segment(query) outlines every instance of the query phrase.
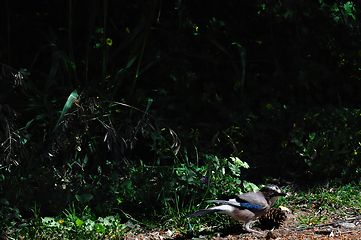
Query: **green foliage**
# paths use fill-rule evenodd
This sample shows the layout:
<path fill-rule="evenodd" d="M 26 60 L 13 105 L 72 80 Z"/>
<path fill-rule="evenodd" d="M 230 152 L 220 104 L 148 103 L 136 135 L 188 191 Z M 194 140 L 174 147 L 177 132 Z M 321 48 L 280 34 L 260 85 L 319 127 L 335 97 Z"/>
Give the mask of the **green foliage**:
<path fill-rule="evenodd" d="M 313 215 L 309 216 L 302 214 L 297 216 L 297 220 L 299 221 L 300 227 L 308 227 L 321 224 L 326 222 L 328 218 L 328 217 L 323 214 L 317 213 L 315 214 L 311 214 Z"/>
<path fill-rule="evenodd" d="M 361 208 L 361 203 L 359 197 L 359 188 L 360 184 L 353 183 L 345 184 L 341 182 L 337 181 L 332 181 L 324 187 L 320 186 L 312 188 L 307 191 L 299 191 L 290 195 L 287 199 L 288 204 L 294 205 L 294 210 L 299 210 L 299 206 L 303 206 L 308 209 L 312 209 L 316 212 L 323 213 L 324 216 L 326 212 L 327 213 L 337 213 L 341 215 L 346 218 L 359 215 Z"/>
<path fill-rule="evenodd" d="M 150 219 L 161 220 L 169 224 L 184 224 L 175 217 L 199 208 L 198 202 L 224 194 L 239 193 L 240 189 L 255 190 L 257 185 L 241 180 L 256 176 L 262 182 L 264 176 L 278 176 L 288 169 L 321 177 L 348 176 L 359 176 L 359 104 L 360 35 L 357 11 L 353 2 L 326 1 L 285 3 L 280 4 L 261 1 L 229 1 L 226 5 L 223 1 L 210 0 L 205 6 L 193 1 L 134 1 L 126 6 L 120 1 L 98 1 L 78 2 L 69 0 L 67 4 L 57 2 L 40 5 L 27 1 L 16 4 L 8 2 L 0 12 L 8 21 L 3 26 L 0 53 L 1 76 L 0 89 L 0 194 L 9 204 L 3 205 L 5 212 L 16 212 L 39 217 L 43 211 L 55 215 L 74 203 L 66 218 L 73 218 L 71 228 L 82 229 L 88 223 L 77 216 L 73 210 L 87 206 L 98 215 L 107 216 L 118 213 L 123 220 Z M 27 68 L 18 71 L 13 66 Z M 341 98 L 344 106 L 338 107 Z"/>
<path fill-rule="evenodd" d="M 101 217 L 94 220 L 89 211 L 84 210 L 81 214 L 77 214 L 73 206 L 64 212 L 64 216 L 54 217 L 43 217 L 37 225 L 32 225 L 31 230 L 27 231 L 23 228 L 20 229 L 16 232 L 7 233 L 9 237 L 22 237 L 34 239 L 45 239 L 43 238 L 52 239 L 82 239 L 86 238 L 97 239 L 104 239 L 108 237 L 117 238 L 123 237 L 128 229 L 132 229 L 126 224 L 121 224 L 119 216 L 108 216 L 103 218 Z"/>
<path fill-rule="evenodd" d="M 336 215 L 346 219 L 354 217 L 359 215 L 361 210 L 361 203 L 359 197 L 359 192 L 360 184 L 352 182 L 352 183 L 345 184 L 340 181 L 335 180 L 328 183 L 324 186 L 320 186 L 314 187 L 305 191 L 300 190 L 294 191 L 286 198 L 280 201 L 286 200 L 288 202 L 280 204 L 292 206 L 293 214 L 297 215 L 297 222 L 300 227 L 306 227 L 315 225 L 325 223 L 328 218 L 332 218 Z"/>
<path fill-rule="evenodd" d="M 295 150 L 304 160 L 310 167 L 310 171 L 320 174 L 326 177 L 333 176 L 346 176 L 351 177 L 360 176 L 360 171 L 361 167 L 358 154 L 360 146 L 359 142 L 361 141 L 360 134 L 358 130 L 360 123 L 359 119 L 360 115 L 360 109 L 351 110 L 347 108 L 337 109 L 328 109 L 321 109 L 306 113 L 303 121 L 296 125 L 291 133 L 292 140 L 296 146 Z"/>
<path fill-rule="evenodd" d="M 10 228 L 14 227 L 16 223 L 13 221 L 11 220 L 21 218 L 21 216 L 19 210 L 16 206 L 11 206 L 9 202 L 6 199 L 0 198 L 0 213 L 0 232 L 2 232 L 9 228 Z"/>
<path fill-rule="evenodd" d="M 243 187 L 239 177 L 239 168 L 235 169 L 231 159 L 220 159 L 216 156 L 206 155 L 205 159 L 210 163 L 206 166 L 198 166 L 192 163 L 186 163 L 180 164 L 176 167 L 160 167 L 148 166 L 144 164 L 132 168 L 127 175 L 128 177 L 120 182 L 114 181 L 110 189 L 117 189 L 118 200 L 118 209 L 126 212 L 131 209 L 133 217 L 146 214 L 145 217 L 159 218 L 166 220 L 179 221 L 174 217 L 182 215 L 183 209 L 188 207 L 189 202 L 196 204 L 210 198 L 215 198 L 222 194 L 232 194 L 239 193 L 239 187 Z M 238 159 L 234 158 L 240 164 L 246 164 Z M 143 208 L 138 208 L 140 203 Z M 228 186 L 224 189 L 222 186 Z"/>

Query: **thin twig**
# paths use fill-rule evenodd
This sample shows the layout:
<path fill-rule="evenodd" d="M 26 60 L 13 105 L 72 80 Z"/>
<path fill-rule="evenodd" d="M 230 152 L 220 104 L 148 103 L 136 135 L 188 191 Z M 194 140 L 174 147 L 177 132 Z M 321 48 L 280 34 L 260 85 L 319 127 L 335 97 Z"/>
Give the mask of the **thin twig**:
<path fill-rule="evenodd" d="M 333 225 L 345 222 L 353 221 L 361 219 L 361 216 L 356 217 L 351 219 L 342 220 L 338 221 L 325 224 L 316 225 L 311 227 L 299 228 L 295 230 L 298 231 L 299 231 L 311 229 L 316 227 L 320 227 Z"/>

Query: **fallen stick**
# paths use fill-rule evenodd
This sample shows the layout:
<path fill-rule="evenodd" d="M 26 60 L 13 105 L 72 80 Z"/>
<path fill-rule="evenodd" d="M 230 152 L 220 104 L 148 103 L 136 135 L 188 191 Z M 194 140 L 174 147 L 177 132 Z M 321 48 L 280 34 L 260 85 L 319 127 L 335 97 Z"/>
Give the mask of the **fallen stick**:
<path fill-rule="evenodd" d="M 310 229 L 317 227 L 320 227 L 333 225 L 345 222 L 353 221 L 361 219 L 361 216 L 356 217 L 351 219 L 342 220 L 338 221 L 325 224 L 316 225 L 311 227 L 307 227 L 301 228 L 296 229 L 296 231 L 300 231 Z"/>

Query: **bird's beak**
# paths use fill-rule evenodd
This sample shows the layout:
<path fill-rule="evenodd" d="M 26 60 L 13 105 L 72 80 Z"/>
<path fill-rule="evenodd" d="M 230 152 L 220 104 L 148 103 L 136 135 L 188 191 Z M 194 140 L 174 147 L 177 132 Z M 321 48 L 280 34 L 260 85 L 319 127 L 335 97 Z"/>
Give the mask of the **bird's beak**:
<path fill-rule="evenodd" d="M 283 192 L 279 192 L 278 196 L 282 196 L 285 197 L 289 194 Z"/>
<path fill-rule="evenodd" d="M 274 194 L 274 196 L 285 197 L 288 195 L 287 193 L 283 192 L 279 189 L 277 189 L 277 190 Z"/>

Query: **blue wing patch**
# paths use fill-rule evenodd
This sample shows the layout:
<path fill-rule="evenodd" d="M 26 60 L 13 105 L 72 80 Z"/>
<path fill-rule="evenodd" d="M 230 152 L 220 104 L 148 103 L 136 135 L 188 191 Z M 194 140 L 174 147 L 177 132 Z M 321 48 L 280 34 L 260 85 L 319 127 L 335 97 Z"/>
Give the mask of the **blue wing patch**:
<path fill-rule="evenodd" d="M 257 209 L 259 210 L 264 209 L 262 207 L 258 205 L 254 205 L 249 203 L 239 203 L 241 207 L 244 207 L 250 209 Z"/>

